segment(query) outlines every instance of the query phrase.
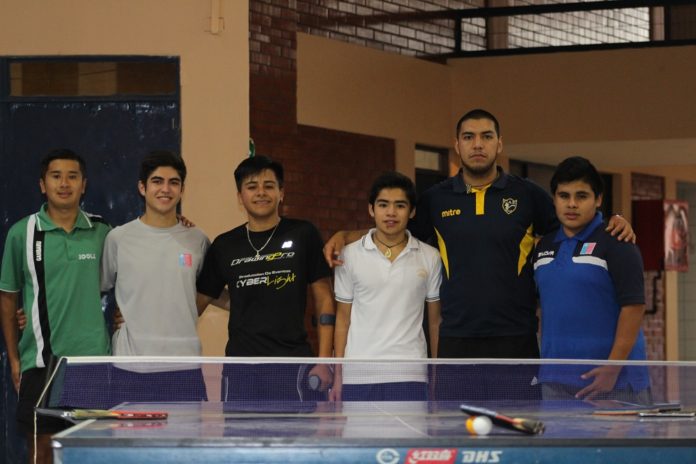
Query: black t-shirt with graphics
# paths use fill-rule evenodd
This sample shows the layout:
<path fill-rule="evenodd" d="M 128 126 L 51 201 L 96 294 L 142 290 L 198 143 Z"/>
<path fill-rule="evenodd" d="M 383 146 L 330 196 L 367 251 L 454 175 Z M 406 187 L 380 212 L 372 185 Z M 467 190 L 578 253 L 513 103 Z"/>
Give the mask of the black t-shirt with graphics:
<path fill-rule="evenodd" d="M 330 276 L 330 270 L 323 257 L 322 251 L 323 243 L 317 229 L 310 222 L 294 219 L 282 218 L 270 241 L 263 247 L 273 230 L 249 233 L 249 238 L 256 249 L 261 249 L 258 258 L 247 237 L 246 224 L 217 236 L 208 251 L 197 284 L 198 292 L 216 298 L 227 284 L 230 294 L 230 316 L 228 328 L 229 339 L 226 348 L 226 356 L 313 356 L 307 337 L 304 321 L 308 285 L 324 277 Z"/>

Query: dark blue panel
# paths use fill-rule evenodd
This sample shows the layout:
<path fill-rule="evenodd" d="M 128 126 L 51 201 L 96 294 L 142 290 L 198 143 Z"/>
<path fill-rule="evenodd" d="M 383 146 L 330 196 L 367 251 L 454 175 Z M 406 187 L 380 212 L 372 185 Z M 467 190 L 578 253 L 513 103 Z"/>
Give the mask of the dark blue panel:
<path fill-rule="evenodd" d="M 104 216 L 113 225 L 121 224 L 137 216 L 141 210 L 141 200 L 137 190 L 139 160 L 151 150 L 180 150 L 179 115 L 178 102 L 68 102 L 12 103 L 0 109 L 0 239 L 3 247 L 8 228 L 22 217 L 37 210 L 43 201 L 38 185 L 40 174 L 39 161 L 52 148 L 70 148 L 84 157 L 87 163 L 88 184 L 82 207 L 87 211 Z M 9 367 L 3 362 L 2 371 L 3 381 L 0 385 L 2 396 L 0 411 L 3 418 L 0 430 L 4 442 L 0 461 L 12 463 L 25 461 L 23 444 L 16 431 L 14 416 L 16 397 L 10 379 Z M 3 339 L 0 334 L 0 346 L 4 361 L 6 357 Z"/>
<path fill-rule="evenodd" d="M 162 149 L 178 151 L 180 142 L 178 127 L 178 105 L 174 103 L 127 103 L 79 103 L 17 103 L 10 106 L 10 116 L 6 127 L 7 141 L 6 151 L 0 159 L 0 172 L 12 174 L 4 176 L 0 205 L 3 243 L 7 228 L 20 218 L 36 210 L 43 201 L 38 186 L 39 174 L 39 162 L 42 156 L 53 148 L 70 148 L 84 157 L 87 163 L 88 188 L 84 200 L 84 210 L 102 215 L 113 224 L 120 224 L 137 216 L 141 210 L 141 200 L 136 188 L 139 160 L 151 150 Z"/>

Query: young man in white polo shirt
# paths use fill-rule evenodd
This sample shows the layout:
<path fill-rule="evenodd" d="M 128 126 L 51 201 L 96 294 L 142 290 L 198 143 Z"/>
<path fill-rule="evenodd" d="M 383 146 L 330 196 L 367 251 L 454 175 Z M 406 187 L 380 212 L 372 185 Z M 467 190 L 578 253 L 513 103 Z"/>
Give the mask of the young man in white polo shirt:
<path fill-rule="evenodd" d="M 414 359 L 427 358 L 426 340 L 423 331 L 423 314 L 425 301 L 428 309 L 428 329 L 432 348 L 436 351 L 440 318 L 439 290 L 441 279 L 441 261 L 436 249 L 418 240 L 407 231 L 408 219 L 414 216 L 416 197 L 414 185 L 410 179 L 396 172 L 389 172 L 377 178 L 371 189 L 368 208 L 376 226 L 359 240 L 347 246 L 343 251 L 344 265 L 336 268 L 334 289 L 338 304 L 334 346 L 336 357 L 355 358 L 393 358 Z M 336 368 L 331 399 L 348 401 L 427 400 L 427 364 L 394 363 L 370 365 L 346 364 Z"/>

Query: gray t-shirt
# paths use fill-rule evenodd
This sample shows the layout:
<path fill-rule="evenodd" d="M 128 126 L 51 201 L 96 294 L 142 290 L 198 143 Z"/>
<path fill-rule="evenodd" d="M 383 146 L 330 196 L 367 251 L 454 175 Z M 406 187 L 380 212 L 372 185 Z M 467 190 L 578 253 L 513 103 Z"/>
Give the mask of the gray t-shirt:
<path fill-rule="evenodd" d="M 160 356 L 200 356 L 201 348 L 196 329 L 198 315 L 196 307 L 196 278 L 200 271 L 206 251 L 210 243 L 205 234 L 199 228 L 187 228 L 180 224 L 167 228 L 151 227 L 136 219 L 111 231 L 106 238 L 102 259 L 101 287 L 103 292 L 115 287 L 116 301 L 126 322 L 114 333 L 112 351 L 117 356 L 141 355 Z"/>

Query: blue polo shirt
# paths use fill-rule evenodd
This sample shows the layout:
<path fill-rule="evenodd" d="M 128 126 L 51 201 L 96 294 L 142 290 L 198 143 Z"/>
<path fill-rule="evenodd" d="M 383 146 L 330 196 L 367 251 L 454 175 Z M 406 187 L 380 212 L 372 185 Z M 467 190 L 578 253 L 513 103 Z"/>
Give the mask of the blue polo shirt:
<path fill-rule="evenodd" d="M 555 232 L 544 236 L 537 246 L 533 258 L 534 272 L 541 303 L 541 358 L 570 359 L 607 359 L 613 346 L 621 307 L 629 305 L 644 304 L 644 287 L 642 259 L 637 247 L 633 244 L 619 241 L 604 230 L 602 214 L 598 212 L 590 223 L 577 235 L 568 238 L 562 227 Z M 560 383 L 582 387 L 589 384 L 592 380 L 581 380 L 580 375 L 590 370 L 592 366 L 571 365 L 567 366 L 541 366 L 540 381 Z M 629 384 L 635 392 L 644 389 L 649 385 L 647 368 L 641 367 L 625 367 L 619 375 L 615 388 L 623 389 Z M 646 360 L 644 336 L 641 328 L 628 360 Z"/>

